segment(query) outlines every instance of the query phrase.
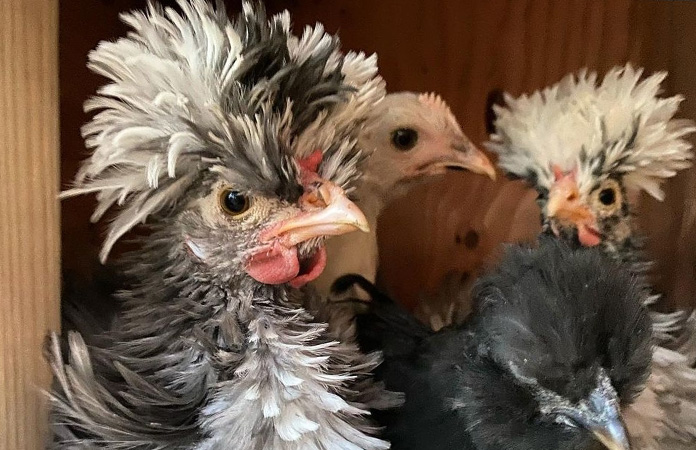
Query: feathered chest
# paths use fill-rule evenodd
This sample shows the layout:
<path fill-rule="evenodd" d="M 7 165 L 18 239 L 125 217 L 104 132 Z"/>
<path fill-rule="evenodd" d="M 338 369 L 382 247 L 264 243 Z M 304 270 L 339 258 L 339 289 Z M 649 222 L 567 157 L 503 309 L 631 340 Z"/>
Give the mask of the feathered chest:
<path fill-rule="evenodd" d="M 279 449 L 346 448 L 379 449 L 389 447 L 386 443 L 367 434 L 369 427 L 362 404 L 348 401 L 360 373 L 372 368 L 377 362 L 362 355 L 353 347 L 326 338 L 326 325 L 314 322 L 304 310 L 273 306 L 251 308 L 250 320 L 242 325 L 243 339 L 241 343 L 233 321 L 222 319 L 218 340 L 220 347 L 210 358 L 219 375 L 217 383 L 209 390 L 208 401 L 201 414 L 201 424 L 205 438 L 197 449 Z"/>

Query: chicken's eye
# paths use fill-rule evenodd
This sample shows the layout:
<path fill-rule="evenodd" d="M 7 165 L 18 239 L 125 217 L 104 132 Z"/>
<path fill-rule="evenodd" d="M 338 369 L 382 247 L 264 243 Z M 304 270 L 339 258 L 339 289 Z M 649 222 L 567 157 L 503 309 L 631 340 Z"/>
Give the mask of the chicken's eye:
<path fill-rule="evenodd" d="M 221 192 L 220 199 L 220 204 L 224 212 L 232 216 L 239 216 L 248 210 L 250 206 L 250 201 L 248 197 L 241 192 L 231 189 L 226 189 Z"/>
<path fill-rule="evenodd" d="M 399 128 L 392 133 L 392 137 L 391 139 L 394 146 L 398 149 L 403 151 L 407 151 L 413 148 L 416 144 L 418 140 L 418 133 L 416 130 L 409 128 Z"/>
<path fill-rule="evenodd" d="M 621 188 L 618 181 L 613 179 L 605 179 L 592 194 L 594 208 L 597 213 L 604 217 L 614 214 L 622 207 L 622 195 Z"/>
<path fill-rule="evenodd" d="M 610 206 L 614 204 L 616 200 L 616 194 L 614 188 L 605 188 L 600 191 L 599 196 L 600 201 L 603 205 Z"/>

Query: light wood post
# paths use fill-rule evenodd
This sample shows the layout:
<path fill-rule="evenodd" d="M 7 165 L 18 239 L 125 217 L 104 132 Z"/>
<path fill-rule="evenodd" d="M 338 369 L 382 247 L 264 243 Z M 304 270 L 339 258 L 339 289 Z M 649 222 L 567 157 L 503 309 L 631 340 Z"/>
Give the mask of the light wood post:
<path fill-rule="evenodd" d="M 50 384 L 50 374 L 42 356 L 42 343 L 47 330 L 59 327 L 59 205 L 57 200 L 59 165 L 58 114 L 58 0 L 0 0 L 0 448 L 10 450 L 39 449 L 44 447 L 47 426 L 46 402 L 42 392 Z"/>

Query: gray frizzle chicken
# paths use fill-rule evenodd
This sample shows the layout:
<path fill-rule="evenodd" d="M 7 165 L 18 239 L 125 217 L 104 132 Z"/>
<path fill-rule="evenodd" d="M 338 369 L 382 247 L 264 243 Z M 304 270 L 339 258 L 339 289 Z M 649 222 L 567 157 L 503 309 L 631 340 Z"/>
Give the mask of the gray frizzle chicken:
<path fill-rule="evenodd" d="M 499 154 L 498 164 L 509 176 L 525 179 L 537 191 L 544 231 L 575 245 L 596 246 L 612 258 L 629 266 L 647 288 L 649 264 L 642 251 L 643 239 L 636 229 L 629 197 L 632 192 L 644 191 L 659 200 L 664 196 L 659 184 L 690 165 L 692 144 L 684 138 L 696 129 L 690 121 L 675 119 L 681 96 L 659 97 L 660 85 L 666 74 L 659 72 L 641 80 L 642 71 L 627 66 L 610 70 L 600 83 L 596 74 L 583 71 L 539 92 L 517 98 L 506 97 L 506 106 L 496 108 L 495 134 L 491 136 L 490 149 Z M 652 311 L 657 346 L 654 351 L 652 372 L 646 390 L 626 413 L 626 420 L 635 448 L 645 450 L 684 450 L 696 447 L 696 315 L 680 312 L 664 314 Z M 649 298 L 650 305 L 660 297 L 654 295 Z"/>
<path fill-rule="evenodd" d="M 651 322 L 644 304 L 647 293 L 632 276 L 596 249 L 572 249 L 559 240 L 542 237 L 539 248 L 510 246 L 497 269 L 478 280 L 474 290 L 474 311 L 463 324 L 450 326 L 435 332 L 378 292 L 364 278 L 359 282 L 374 298 L 356 318 L 360 346 L 367 351 L 378 349 L 384 352 L 384 361 L 376 371 L 376 376 L 385 382 L 387 389 L 405 393 L 404 407 L 374 412 L 394 450 L 456 449 L 461 450 L 585 450 L 593 449 L 626 450 L 630 448 L 619 409 L 630 404 L 641 391 L 648 376 L 651 360 Z M 348 277 L 338 280 L 336 288 L 340 290 L 357 280 Z"/>
<path fill-rule="evenodd" d="M 125 309 L 113 329 L 96 338 L 89 348 L 77 332 L 69 334 L 65 355 L 58 337 L 53 335 L 48 350 L 55 381 L 51 394 L 53 439 L 48 448 L 301 450 L 322 449 L 387 449 L 367 417 L 367 409 L 398 400 L 373 383 L 370 373 L 380 360 L 377 354 L 364 355 L 351 340 L 337 341 L 335 332 L 302 305 L 320 303 L 299 287 L 318 276 L 326 262 L 323 237 L 366 228 L 365 217 L 345 195 L 362 157 L 356 142 L 362 122 L 384 94 L 384 82 L 376 75 L 376 58 L 354 53 L 341 54 L 338 39 L 324 32 L 320 25 L 306 28 L 301 38 L 291 34 L 288 12 L 267 19 L 261 5 L 243 3 L 243 12 L 232 21 L 220 3 L 215 7 L 202 0 L 179 0 L 177 9 L 150 5 L 147 10 L 121 16 L 132 29 L 127 38 L 102 43 L 89 57 L 90 68 L 110 80 L 85 107 L 97 114 L 82 130 L 92 153 L 79 172 L 75 186 L 63 196 L 97 193 L 98 205 L 92 218 L 97 221 L 112 207 L 118 208 L 107 234 L 101 255 L 104 260 L 117 239 L 146 220 L 150 235 L 138 238 L 141 248 L 125 257 L 128 279 L 138 280 L 119 294 Z"/>

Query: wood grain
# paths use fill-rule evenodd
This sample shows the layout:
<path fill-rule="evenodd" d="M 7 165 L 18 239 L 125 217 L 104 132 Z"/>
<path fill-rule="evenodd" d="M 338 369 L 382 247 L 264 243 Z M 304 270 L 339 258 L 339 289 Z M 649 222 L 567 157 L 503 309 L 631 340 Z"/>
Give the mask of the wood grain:
<path fill-rule="evenodd" d="M 59 214 L 57 198 L 58 176 L 58 74 L 57 48 L 58 0 L 16 0 L 0 2 L 0 312 L 0 441 L 0 449 L 38 449 L 43 447 L 47 420 L 44 398 L 41 391 L 50 385 L 49 371 L 41 355 L 43 339 L 49 329 L 57 329 L 59 313 Z"/>
<path fill-rule="evenodd" d="M 654 281 L 670 306 L 696 306 L 696 168 L 692 167 L 668 182 L 665 187 L 665 201 L 659 202 L 645 195 L 641 200 L 639 215 L 642 228 L 649 237 L 648 247 L 656 262 Z M 681 106 L 681 115 L 696 120 L 696 42 L 693 37 L 696 27 L 696 2 L 641 2 L 639 12 L 645 25 L 643 35 L 643 61 L 648 70 L 666 70 L 670 73 L 664 84 L 668 94 L 681 94 L 686 98 Z"/>

